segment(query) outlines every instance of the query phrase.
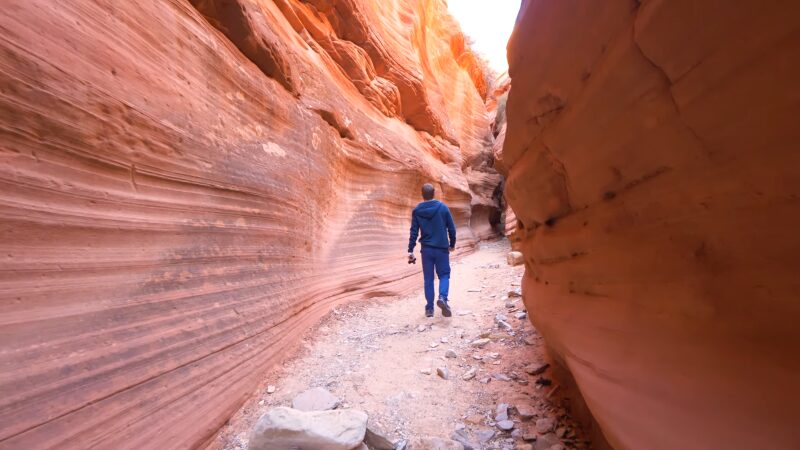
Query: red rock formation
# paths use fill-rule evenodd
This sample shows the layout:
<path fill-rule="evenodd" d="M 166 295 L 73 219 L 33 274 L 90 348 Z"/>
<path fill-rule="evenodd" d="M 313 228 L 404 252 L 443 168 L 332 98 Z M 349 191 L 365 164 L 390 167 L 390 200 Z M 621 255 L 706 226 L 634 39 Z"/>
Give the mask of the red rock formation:
<path fill-rule="evenodd" d="M 440 0 L 386 3 L 363 0 L 165 0 L 137 2 L 14 0 L 4 3 L 0 65 L 0 229 L 0 448 L 185 448 L 203 444 L 254 389 L 264 369 L 282 357 L 302 330 L 343 300 L 392 294 L 418 284 L 417 266 L 408 267 L 402 257 L 411 209 L 422 181 L 434 180 L 459 224 L 459 249 L 470 249 L 476 242 L 469 228 L 472 194 L 462 167 L 487 153 L 489 123 L 481 96 L 450 44 L 460 35 Z"/>
<path fill-rule="evenodd" d="M 501 161 L 508 168 L 507 197 L 524 229 L 522 249 L 526 257 L 525 301 L 554 354 L 570 371 L 609 443 L 616 449 L 701 449 L 800 448 L 797 405 L 800 400 L 800 334 L 797 330 L 800 262 L 800 164 L 798 114 L 800 110 L 800 8 L 794 2 L 646 1 L 529 1 L 524 2 L 509 48 L 511 88 L 508 104 L 508 127 Z"/>

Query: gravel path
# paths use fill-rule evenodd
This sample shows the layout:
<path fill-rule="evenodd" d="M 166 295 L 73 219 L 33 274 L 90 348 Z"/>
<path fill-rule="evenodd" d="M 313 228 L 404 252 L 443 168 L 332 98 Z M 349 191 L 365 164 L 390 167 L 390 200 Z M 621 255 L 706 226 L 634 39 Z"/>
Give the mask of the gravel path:
<path fill-rule="evenodd" d="M 422 436 L 450 437 L 457 430 L 471 442 L 484 449 L 551 448 L 550 442 L 560 442 L 566 448 L 592 448 L 583 438 L 579 427 L 569 416 L 569 405 L 557 395 L 558 385 L 550 384 L 549 369 L 540 374 L 527 373 L 546 364 L 542 339 L 525 316 L 521 299 L 508 292 L 518 290 L 523 267 L 509 267 L 504 259 L 509 248 L 505 242 L 481 243 L 480 250 L 453 263 L 450 298 L 454 314 L 452 318 L 442 318 L 438 307 L 434 318 L 424 318 L 424 298 L 421 290 L 403 298 L 386 298 L 356 303 L 335 310 L 306 338 L 298 355 L 265 376 L 262 389 L 235 415 L 210 448 L 246 449 L 248 432 L 261 414 L 272 406 L 291 405 L 292 398 L 310 387 L 324 387 L 342 400 L 342 407 L 361 409 L 369 414 L 371 425 L 394 439 Z M 510 404 L 514 430 L 501 432 L 496 419 L 498 404 Z M 477 348 L 475 340 L 489 339 L 485 346 Z M 470 370 L 476 374 L 470 379 L 463 379 Z M 447 379 L 443 379 L 437 372 L 447 372 Z M 507 330 L 498 320 L 502 320 L 511 327 Z M 523 440 L 536 436 L 539 442 Z"/>

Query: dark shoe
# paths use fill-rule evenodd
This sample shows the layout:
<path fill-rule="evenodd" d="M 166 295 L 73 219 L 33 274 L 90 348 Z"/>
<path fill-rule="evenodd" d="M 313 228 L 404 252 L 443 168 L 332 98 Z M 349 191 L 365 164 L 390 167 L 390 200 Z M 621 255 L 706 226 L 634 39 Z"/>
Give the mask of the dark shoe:
<path fill-rule="evenodd" d="M 425 316 L 429 318 L 434 316 L 434 312 L 433 309 L 426 309 L 425 314 Z"/>
<path fill-rule="evenodd" d="M 437 302 L 437 306 L 439 306 L 441 310 L 444 317 L 451 317 L 452 313 L 446 299 L 439 298 Z"/>

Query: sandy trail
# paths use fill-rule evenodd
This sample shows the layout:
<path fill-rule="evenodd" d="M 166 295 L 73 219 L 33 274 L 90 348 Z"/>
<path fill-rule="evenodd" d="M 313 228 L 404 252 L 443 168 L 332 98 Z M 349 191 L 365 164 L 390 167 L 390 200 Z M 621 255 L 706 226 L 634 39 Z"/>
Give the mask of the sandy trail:
<path fill-rule="evenodd" d="M 538 418 L 554 418 L 565 448 L 589 448 L 578 426 L 569 416 L 568 407 L 558 395 L 548 395 L 557 386 L 537 384 L 537 378 L 549 379 L 549 370 L 540 375 L 529 375 L 523 368 L 545 362 L 542 340 L 527 318 L 519 319 L 514 315 L 525 310 L 519 298 L 506 299 L 509 290 L 518 290 L 523 267 L 509 267 L 505 260 L 508 250 L 507 242 L 481 243 L 478 251 L 452 263 L 450 302 L 454 313 L 453 318 L 442 318 L 438 307 L 434 318 L 424 318 L 424 296 L 421 289 L 411 295 L 355 303 L 335 310 L 322 321 L 315 331 L 308 333 L 298 355 L 264 376 L 263 386 L 230 421 L 210 448 L 246 449 L 249 431 L 262 413 L 273 406 L 290 405 L 293 397 L 310 387 L 324 387 L 341 399 L 345 408 L 357 408 L 370 414 L 370 424 L 394 439 L 422 436 L 449 437 L 456 428 L 464 426 L 472 442 L 479 443 L 478 435 L 494 429 L 495 436 L 478 448 L 511 449 L 524 445 L 523 435 L 535 435 L 535 423 Z M 536 414 L 526 422 L 514 415 L 516 433 L 500 432 L 493 423 L 497 403 L 530 407 Z M 511 333 L 501 330 L 495 323 L 496 314 L 504 314 L 513 328 Z M 469 343 L 490 332 L 491 342 L 482 348 L 475 348 Z M 436 374 L 436 367 L 447 367 L 450 379 L 444 380 Z M 475 378 L 464 381 L 461 376 L 471 368 L 478 369 Z M 444 357 L 448 349 L 456 351 L 457 358 Z M 267 394 L 268 384 L 276 387 L 275 393 Z"/>

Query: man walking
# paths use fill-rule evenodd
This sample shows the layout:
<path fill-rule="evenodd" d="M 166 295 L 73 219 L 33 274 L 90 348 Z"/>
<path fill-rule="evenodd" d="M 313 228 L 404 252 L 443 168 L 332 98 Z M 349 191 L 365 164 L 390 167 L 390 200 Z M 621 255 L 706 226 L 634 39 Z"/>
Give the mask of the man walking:
<path fill-rule="evenodd" d="M 456 231 L 453 219 L 449 209 L 444 203 L 434 199 L 435 189 L 431 184 L 427 183 L 422 186 L 422 196 L 424 200 L 416 206 L 412 213 L 412 220 L 408 250 L 408 259 L 410 264 L 415 261 L 413 252 L 419 232 L 421 231 L 420 241 L 426 303 L 425 313 L 427 317 L 433 317 L 434 283 L 434 269 L 439 279 L 439 297 L 437 304 L 440 308 L 444 317 L 448 317 L 452 315 L 448 302 L 449 280 L 450 276 L 449 253 L 455 250 L 456 236 Z"/>

